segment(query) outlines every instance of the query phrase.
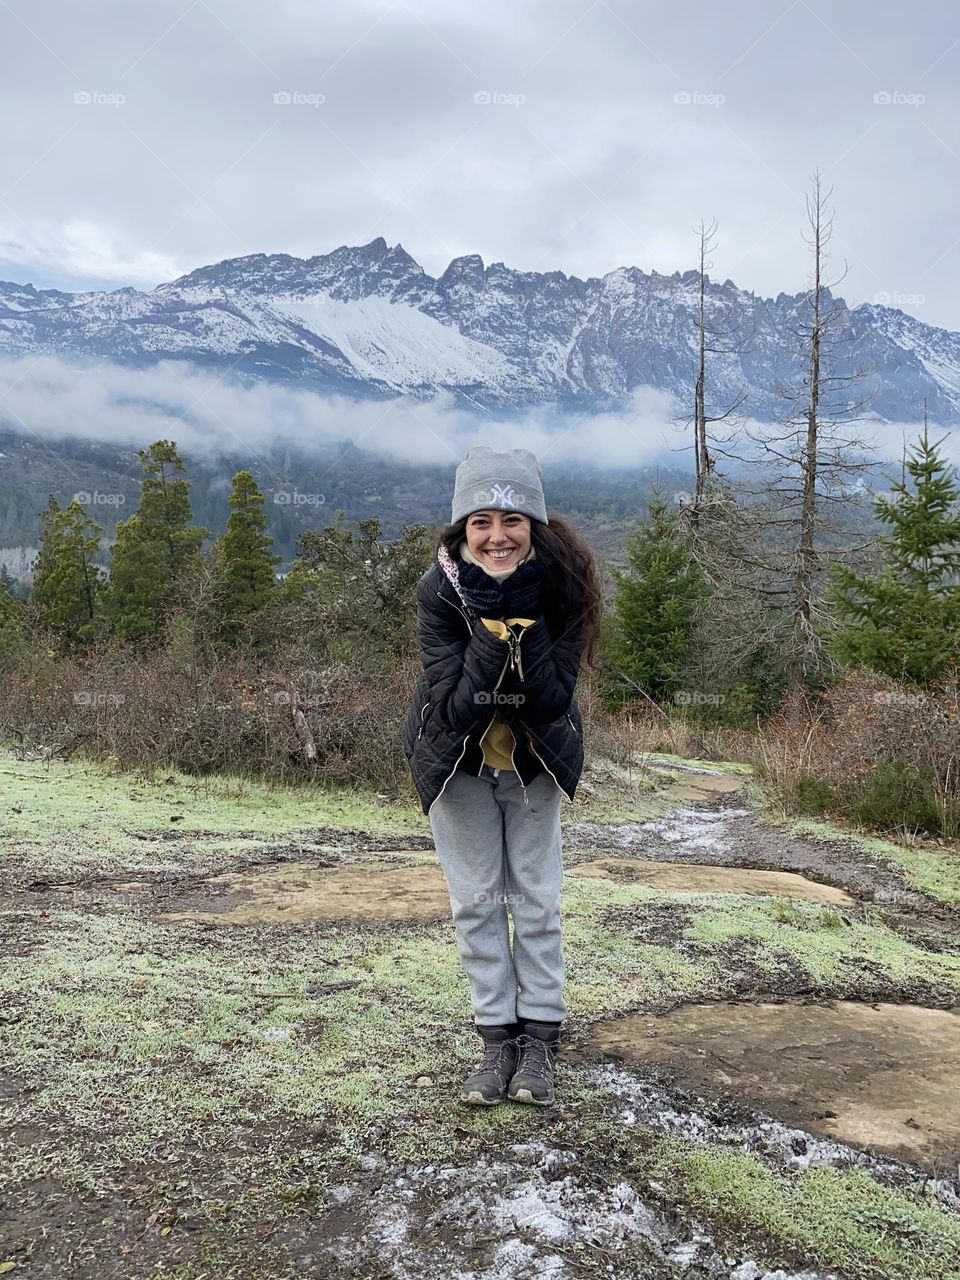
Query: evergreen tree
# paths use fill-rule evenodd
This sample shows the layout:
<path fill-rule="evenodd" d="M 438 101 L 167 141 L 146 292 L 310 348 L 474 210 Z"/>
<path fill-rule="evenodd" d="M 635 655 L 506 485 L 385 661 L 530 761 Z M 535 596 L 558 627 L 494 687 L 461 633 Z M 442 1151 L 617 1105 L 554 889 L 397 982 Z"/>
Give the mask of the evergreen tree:
<path fill-rule="evenodd" d="M 827 597 L 835 610 L 835 629 L 824 637 L 832 655 L 842 663 L 861 664 L 891 677 L 925 684 L 935 681 L 950 663 L 960 662 L 960 489 L 954 469 L 941 458 L 936 445 L 929 442 L 925 422 L 923 435 L 904 464 L 915 486 L 912 493 L 903 481 L 892 486 L 897 499 L 877 498 L 873 507 L 878 521 L 891 527 L 891 537 L 878 540 L 886 566 L 876 577 L 859 576 L 847 565 L 831 565 Z"/>
<path fill-rule="evenodd" d="M 280 558 L 272 553 L 273 540 L 267 530 L 263 496 L 250 472 L 242 470 L 234 476 L 229 501 L 231 510 L 226 532 L 220 541 L 222 554 L 222 621 L 219 629 L 222 637 L 230 642 L 236 641 L 242 632 L 244 625 L 272 599 L 276 584 L 274 570 Z"/>
<path fill-rule="evenodd" d="M 15 600 L 21 600 L 26 598 L 29 592 L 25 585 L 17 581 L 8 571 L 5 564 L 0 563 L 0 591 L 5 590 Z"/>
<path fill-rule="evenodd" d="M 0 585 L 0 671 L 8 670 L 26 653 L 29 643 L 29 637 L 22 604 L 13 598 L 4 585 Z"/>
<path fill-rule="evenodd" d="M 98 550 L 101 527 L 88 517 L 76 498 L 62 511 L 51 497 L 47 512 L 41 516 L 41 542 L 35 566 L 31 606 L 40 623 L 54 632 L 65 649 L 79 649 L 94 636 L 98 623 L 98 604 L 101 586 L 101 571 L 93 561 Z"/>
<path fill-rule="evenodd" d="M 692 631 L 698 600 L 703 591 L 702 574 L 689 558 L 688 539 L 670 508 L 661 485 L 652 488 L 646 524 L 626 542 L 627 570 L 613 570 L 616 588 L 611 632 L 606 645 L 607 675 L 604 682 L 607 698 L 615 705 L 634 699 L 640 690 L 659 703 L 680 688 L 692 643 Z"/>
<path fill-rule="evenodd" d="M 189 495 L 190 482 L 185 478 L 183 463 L 173 442 L 160 440 L 138 454 L 144 473 L 138 510 L 125 521 L 119 522 L 112 554 L 110 583 L 106 601 L 106 613 L 115 632 L 128 638 L 149 638 L 157 635 L 173 597 L 177 576 L 188 560 L 197 555 L 208 530 L 193 524 Z"/>
<path fill-rule="evenodd" d="M 397 655 L 408 652 L 414 641 L 415 612 L 411 606 L 415 584 L 428 564 L 436 542 L 432 529 L 420 524 L 405 526 L 398 538 L 388 543 L 382 539 L 380 521 L 375 517 L 348 523 L 342 510 L 336 511 L 334 522 L 321 531 L 307 530 L 301 535 L 298 554 L 280 592 L 287 616 L 296 619 L 300 633 L 307 635 L 319 658 L 352 662 L 364 670 L 388 670 Z"/>
<path fill-rule="evenodd" d="M 49 575 L 53 567 L 53 558 L 54 544 L 53 533 L 54 521 L 61 511 L 59 504 L 54 497 L 50 494 L 46 510 L 40 514 L 40 535 L 37 555 L 33 562 L 32 573 L 34 582 Z"/>

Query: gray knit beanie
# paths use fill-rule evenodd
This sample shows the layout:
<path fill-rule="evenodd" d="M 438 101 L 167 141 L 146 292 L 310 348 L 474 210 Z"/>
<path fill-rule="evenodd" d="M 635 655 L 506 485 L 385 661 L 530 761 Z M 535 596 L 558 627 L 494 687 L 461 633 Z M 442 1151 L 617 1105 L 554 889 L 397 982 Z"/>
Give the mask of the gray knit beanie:
<path fill-rule="evenodd" d="M 519 448 L 497 453 L 487 446 L 477 446 L 469 451 L 466 459 L 457 467 L 451 517 L 451 524 L 479 509 L 511 510 L 525 514 L 543 523 L 548 523 L 539 464 L 534 454 L 528 450 Z"/>

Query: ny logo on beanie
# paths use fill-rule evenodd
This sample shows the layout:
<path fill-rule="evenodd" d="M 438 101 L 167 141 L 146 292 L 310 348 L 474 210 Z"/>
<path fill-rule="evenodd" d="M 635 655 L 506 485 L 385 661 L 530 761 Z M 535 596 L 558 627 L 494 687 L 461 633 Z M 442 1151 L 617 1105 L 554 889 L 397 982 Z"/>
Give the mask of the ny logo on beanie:
<path fill-rule="evenodd" d="M 476 495 L 476 501 L 482 505 L 510 508 L 515 508 L 524 503 L 525 499 L 524 495 L 515 492 L 511 483 L 507 482 L 503 484 L 494 483 L 489 489 L 489 500 L 486 496 L 487 490 L 479 490 Z"/>

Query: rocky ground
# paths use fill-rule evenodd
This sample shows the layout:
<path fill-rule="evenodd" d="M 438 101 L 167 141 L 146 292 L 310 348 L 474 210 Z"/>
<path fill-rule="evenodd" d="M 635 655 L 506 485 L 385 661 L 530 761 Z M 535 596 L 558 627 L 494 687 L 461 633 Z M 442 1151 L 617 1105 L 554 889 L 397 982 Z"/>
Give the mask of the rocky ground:
<path fill-rule="evenodd" d="M 657 758 L 641 760 L 628 784 L 596 769 L 565 819 L 564 923 L 569 1005 L 555 1106 L 542 1110 L 512 1104 L 481 1111 L 458 1104 L 458 1084 L 478 1054 L 442 876 L 422 814 L 379 797 L 272 791 L 246 782 L 126 777 L 95 766 L 0 758 L 0 1143 L 0 1275 L 247 1280 L 311 1277 L 486 1280 L 592 1276 L 747 1280 L 827 1277 L 960 1278 L 960 1106 L 954 1082 L 960 1054 L 960 850 L 931 845 L 907 848 L 837 830 L 776 820 L 744 769 Z"/>

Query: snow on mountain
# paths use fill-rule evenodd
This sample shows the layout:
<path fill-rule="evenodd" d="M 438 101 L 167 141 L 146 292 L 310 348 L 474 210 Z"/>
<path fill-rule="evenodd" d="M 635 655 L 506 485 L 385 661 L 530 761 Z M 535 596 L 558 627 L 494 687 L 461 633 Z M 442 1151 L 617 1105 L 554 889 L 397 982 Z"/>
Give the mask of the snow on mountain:
<path fill-rule="evenodd" d="M 171 356 L 216 368 L 248 382 L 273 381 L 358 397 L 381 397 L 403 393 L 425 398 L 445 390 L 472 407 L 511 410 L 544 401 L 589 411 L 615 409 L 642 385 L 671 393 L 679 406 L 690 405 L 694 378 L 697 275 L 692 270 L 667 276 L 625 266 L 586 281 L 558 272 L 522 272 L 471 254 L 453 260 L 438 279 L 431 276 L 401 247 L 379 238 L 363 246 L 347 246 L 305 260 L 284 254 L 258 254 L 207 265 L 154 289 L 71 294 L 0 282 L 0 353 L 46 352 L 144 366 Z M 896 309 L 869 304 L 850 310 L 836 298 L 839 320 L 834 336 L 850 351 L 842 357 L 842 371 L 865 370 L 864 389 L 873 389 L 870 411 L 887 420 L 918 420 L 925 395 L 932 418 L 949 424 L 960 419 L 960 334 L 928 326 Z M 708 281 L 708 315 L 736 340 L 736 350 L 710 356 L 710 395 L 718 408 L 747 391 L 746 410 L 759 419 L 775 417 L 785 409 L 776 385 L 801 385 L 804 365 L 796 333 L 805 316 L 805 294 L 760 298 L 728 281 Z"/>
<path fill-rule="evenodd" d="M 359 375 L 404 391 L 455 385 L 484 385 L 508 388 L 516 373 L 508 360 L 492 347 L 466 337 L 455 327 L 443 324 L 406 303 L 394 303 L 377 294 L 351 301 L 338 301 L 322 293 L 310 299 L 282 298 L 273 301 L 272 310 L 297 319 L 308 330 L 341 352 Z"/>

